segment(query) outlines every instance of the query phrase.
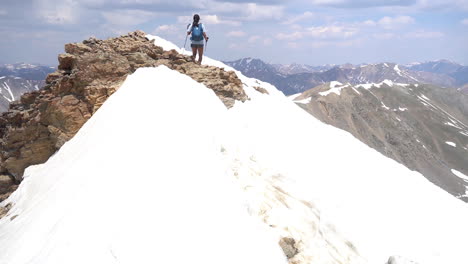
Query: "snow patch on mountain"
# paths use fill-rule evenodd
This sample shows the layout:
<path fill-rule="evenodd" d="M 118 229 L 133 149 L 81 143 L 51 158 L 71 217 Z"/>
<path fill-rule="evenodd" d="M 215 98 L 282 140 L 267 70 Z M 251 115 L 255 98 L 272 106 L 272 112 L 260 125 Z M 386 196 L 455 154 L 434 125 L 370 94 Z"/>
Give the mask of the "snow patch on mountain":
<path fill-rule="evenodd" d="M 444 142 L 448 145 L 453 146 L 451 147 L 456 147 L 456 143 L 448 141 Z"/>
<path fill-rule="evenodd" d="M 456 170 L 452 169 L 451 168 L 452 173 L 464 180 L 464 181 L 468 182 L 468 176 L 467 176 L 460 172 Z"/>

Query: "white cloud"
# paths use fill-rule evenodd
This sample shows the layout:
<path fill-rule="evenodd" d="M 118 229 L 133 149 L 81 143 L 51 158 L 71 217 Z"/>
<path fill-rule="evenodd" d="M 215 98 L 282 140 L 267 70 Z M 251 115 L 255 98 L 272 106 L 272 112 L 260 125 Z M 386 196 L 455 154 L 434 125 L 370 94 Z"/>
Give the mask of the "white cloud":
<path fill-rule="evenodd" d="M 338 26 L 332 25 L 334 26 L 330 26 L 312 27 L 307 29 L 307 34 L 315 38 L 321 38 L 325 39 L 336 38 L 348 38 L 354 36 L 358 31 L 357 29 L 352 27 Z"/>
<path fill-rule="evenodd" d="M 221 19 L 218 15 L 206 15 L 200 14 L 200 22 L 202 23 L 206 22 L 209 25 L 217 25 L 222 24 L 234 26 L 238 26 L 242 24 L 238 21 Z M 179 23 L 190 23 L 193 21 L 193 17 L 189 16 L 178 16 L 178 18 L 177 19 Z"/>
<path fill-rule="evenodd" d="M 444 33 L 435 31 L 431 31 L 419 30 L 420 31 L 410 32 L 404 35 L 409 38 L 420 38 L 424 39 L 431 38 L 439 38 L 444 37 Z"/>
<path fill-rule="evenodd" d="M 38 0 L 33 3 L 36 14 L 40 19 L 49 24 L 61 25 L 66 24 L 73 24 L 77 23 L 80 17 L 80 13 L 81 9 L 78 3 L 74 1 L 70 0 L 65 0 L 60 2 L 51 0 Z"/>
<path fill-rule="evenodd" d="M 175 25 L 162 25 L 158 27 L 157 27 L 155 31 L 153 32 L 156 34 L 171 34 L 175 33 L 179 34 L 181 32 L 180 28 L 179 28 Z"/>
<path fill-rule="evenodd" d="M 401 26 L 411 24 L 415 22 L 415 19 L 409 16 L 401 16 L 393 17 L 385 16 L 376 23 L 384 28 L 389 29 L 391 29 L 396 28 Z"/>
<path fill-rule="evenodd" d="M 156 17 L 156 14 L 151 12 L 138 10 L 119 10 L 117 11 L 102 12 L 102 16 L 106 19 L 107 24 L 113 25 L 128 26 L 134 26 L 148 21 Z"/>
<path fill-rule="evenodd" d="M 314 13 L 307 11 L 300 15 L 295 16 L 288 19 L 282 24 L 294 24 L 300 21 L 307 20 L 307 19 L 311 19 L 316 16 L 315 15 Z"/>
<path fill-rule="evenodd" d="M 248 43 L 255 43 L 261 39 L 261 36 L 255 35 L 250 37 L 249 36 Z"/>
<path fill-rule="evenodd" d="M 395 38 L 397 36 L 393 33 L 377 33 L 373 35 L 375 38 L 383 40 L 386 40 Z"/>
<path fill-rule="evenodd" d="M 438 11 L 442 10 L 447 11 L 453 11 L 468 10 L 468 1 L 464 0 L 418 0 L 417 3 L 417 8 L 426 11 L 432 11 L 436 10 Z"/>
<path fill-rule="evenodd" d="M 275 37 L 280 40 L 284 40 L 293 41 L 301 39 L 308 37 L 324 39 L 344 39 L 349 38 L 357 34 L 358 29 L 354 27 L 344 26 L 330 25 L 332 26 L 323 26 L 306 28 L 304 31 L 298 31 L 291 33 L 278 33 Z"/>
<path fill-rule="evenodd" d="M 468 25 L 468 18 L 466 19 L 464 19 L 459 22 L 464 25 Z"/>
<path fill-rule="evenodd" d="M 361 23 L 361 24 L 365 26 L 376 26 L 377 24 L 375 21 L 371 20 L 367 20 Z"/>
<path fill-rule="evenodd" d="M 250 3 L 245 6 L 245 9 L 242 10 L 244 14 L 244 19 L 249 20 L 266 20 L 270 19 L 274 20 L 278 20 L 282 18 L 284 14 L 284 7 L 282 6 L 268 5 L 259 5 L 254 3 Z"/>
<path fill-rule="evenodd" d="M 228 48 L 231 49 L 239 49 L 241 46 L 239 44 L 235 43 L 230 43 L 232 44 L 229 44 Z"/>
<path fill-rule="evenodd" d="M 231 31 L 227 33 L 226 36 L 229 37 L 242 37 L 246 36 L 246 33 L 242 31 Z"/>
<path fill-rule="evenodd" d="M 268 46 L 272 45 L 272 41 L 273 42 L 271 38 L 267 38 L 263 40 L 263 44 L 264 46 Z"/>
<path fill-rule="evenodd" d="M 363 8 L 383 6 L 410 6 L 415 4 L 416 0 L 310 0 L 311 3 L 318 5 L 330 6 L 346 8 Z"/>
<path fill-rule="evenodd" d="M 275 37 L 280 40 L 287 40 L 291 41 L 301 39 L 304 37 L 304 33 L 302 32 L 295 32 L 287 34 L 285 33 L 278 33 Z"/>
<path fill-rule="evenodd" d="M 7 15 L 7 11 L 3 9 L 0 9 L 0 16 L 5 15 Z"/>

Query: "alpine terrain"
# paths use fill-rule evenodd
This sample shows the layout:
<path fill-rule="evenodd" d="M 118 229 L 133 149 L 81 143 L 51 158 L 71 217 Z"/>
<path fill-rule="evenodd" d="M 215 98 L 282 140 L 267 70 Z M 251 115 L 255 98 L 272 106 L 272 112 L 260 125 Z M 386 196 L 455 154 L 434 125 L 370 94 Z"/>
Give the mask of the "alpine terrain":
<path fill-rule="evenodd" d="M 369 84 L 355 85 L 333 82 L 316 87 L 298 95 L 290 97 L 300 106 L 320 120 L 349 132 L 368 145 L 385 155 L 405 165 L 412 170 L 419 171 L 431 181 L 456 197 L 468 202 L 468 196 L 466 192 L 467 179 L 464 175 L 468 175 L 468 95 L 453 89 L 444 89 L 433 85 L 413 84 L 401 84 L 387 80 L 378 84 Z"/>
<path fill-rule="evenodd" d="M 468 205 L 432 183 L 419 173 L 411 170 L 365 145 L 347 132 L 324 123 L 304 111 L 271 84 L 248 77 L 221 62 L 205 57 L 201 66 L 193 63 L 189 53 L 160 38 L 139 31 L 106 40 L 91 39 L 65 45 L 66 53 L 59 55 L 58 71 L 48 75 L 44 89 L 25 94 L 0 116 L 0 172 L 21 183 L 16 191 L 0 204 L 0 263 L 160 263 L 279 263 L 301 264 L 312 263 L 446 263 L 461 264 L 466 262 L 466 239 L 468 235 Z M 454 115 L 452 125 L 459 126 L 465 122 Z M 468 179 L 460 170 L 457 177 Z"/>
<path fill-rule="evenodd" d="M 453 63 L 448 64 L 448 62 L 444 61 L 431 62 L 419 64 L 415 63 L 410 65 L 400 65 L 393 63 L 363 64 L 359 65 L 346 64 L 342 65 L 327 65 L 314 67 L 307 65 L 292 64 L 288 65 L 269 64 L 257 59 L 248 58 L 224 63 L 240 71 L 247 76 L 265 81 L 271 83 L 287 95 L 290 95 L 303 92 L 319 85 L 334 81 L 356 85 L 364 83 L 379 83 L 389 79 L 394 82 L 411 84 L 422 83 L 426 83 L 451 88 L 458 88 L 466 90 L 468 71 L 468 67 Z"/>
<path fill-rule="evenodd" d="M 44 86 L 44 80 L 47 75 L 55 70 L 56 68 L 32 64 L 19 63 L 17 64 L 12 64 L 0 65 L 0 112 L 4 112 L 8 109 L 9 103 L 19 99 L 22 94 L 33 91 L 38 90 Z"/>

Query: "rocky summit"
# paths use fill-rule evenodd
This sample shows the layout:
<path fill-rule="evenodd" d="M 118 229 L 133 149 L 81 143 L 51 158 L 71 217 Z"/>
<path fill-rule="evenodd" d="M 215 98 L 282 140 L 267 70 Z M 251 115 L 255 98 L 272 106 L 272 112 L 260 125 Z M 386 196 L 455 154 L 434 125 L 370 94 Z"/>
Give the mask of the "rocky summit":
<path fill-rule="evenodd" d="M 11 103 L 9 110 L 0 115 L 0 145 L 2 150 L 0 154 L 0 174 L 13 176 L 16 181 L 21 181 L 25 168 L 31 165 L 43 163 L 67 141 L 74 136 L 81 127 L 120 86 L 129 74 L 141 67 L 154 67 L 163 65 L 187 75 L 213 90 L 227 107 L 232 107 L 236 100 L 243 101 L 248 99 L 242 87 L 242 83 L 233 72 L 227 72 L 220 68 L 195 64 L 189 56 L 184 56 L 173 50 L 165 51 L 146 38 L 146 34 L 140 30 L 120 37 L 103 40 L 91 38 L 80 43 L 65 44 L 65 53 L 58 56 L 59 65 L 57 70 L 47 76 L 45 87 L 41 90 L 24 94 L 20 100 Z"/>

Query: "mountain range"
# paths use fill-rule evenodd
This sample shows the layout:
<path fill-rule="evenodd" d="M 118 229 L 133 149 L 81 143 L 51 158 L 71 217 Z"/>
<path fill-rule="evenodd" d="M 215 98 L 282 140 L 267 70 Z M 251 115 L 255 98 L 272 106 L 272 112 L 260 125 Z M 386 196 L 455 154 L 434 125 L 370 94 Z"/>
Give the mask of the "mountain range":
<path fill-rule="evenodd" d="M 29 92 L 38 90 L 45 85 L 45 79 L 48 74 L 56 70 L 52 67 L 35 64 L 18 63 L 16 64 L 8 64 L 0 65 L 0 112 L 5 112 L 8 108 L 10 103 L 19 99 L 22 94 Z"/>
<path fill-rule="evenodd" d="M 259 79 L 273 84 L 287 95 L 303 92 L 319 85 L 333 81 L 338 81 L 344 83 L 349 83 L 355 85 L 365 83 L 379 83 L 385 80 L 392 80 L 393 82 L 413 84 L 420 83 L 434 84 L 442 87 L 455 88 L 466 91 L 468 82 L 468 67 L 464 66 L 445 60 L 422 63 L 416 63 L 409 65 L 401 65 L 393 63 L 364 64 L 358 65 L 347 64 L 334 66 L 335 65 L 329 65 L 314 67 L 307 65 L 292 64 L 288 65 L 269 64 L 259 59 L 246 58 L 224 63 L 238 70 L 247 76 Z"/>

